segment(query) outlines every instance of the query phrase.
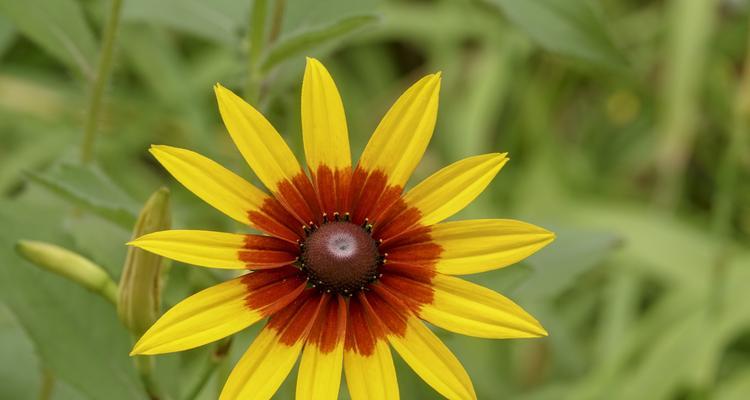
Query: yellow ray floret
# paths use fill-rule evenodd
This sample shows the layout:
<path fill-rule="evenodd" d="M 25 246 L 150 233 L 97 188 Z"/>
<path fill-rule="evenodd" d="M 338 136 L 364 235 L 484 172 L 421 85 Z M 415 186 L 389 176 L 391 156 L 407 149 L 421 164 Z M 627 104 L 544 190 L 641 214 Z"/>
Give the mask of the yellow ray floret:
<path fill-rule="evenodd" d="M 387 337 L 393 347 L 417 374 L 440 394 L 450 399 L 469 400 L 477 399 L 470 379 L 460 362 L 435 334 L 431 331 L 416 317 L 408 316 L 406 330 L 403 336 L 391 334 Z"/>
<path fill-rule="evenodd" d="M 249 224 L 248 212 L 260 210 L 265 200 L 269 198 L 267 194 L 217 163 L 193 151 L 162 145 L 153 145 L 150 151 L 163 166 L 184 186 L 210 205 L 234 219 L 244 224 Z"/>
<path fill-rule="evenodd" d="M 433 225 L 430 234 L 433 242 L 441 246 L 442 252 L 436 267 L 437 271 L 444 274 L 457 275 L 478 273 L 500 268 L 507 266 L 522 260 L 539 250 L 554 240 L 554 234 L 542 228 L 521 221 L 500 219 L 486 219 L 449 222 Z"/>
<path fill-rule="evenodd" d="M 438 274 L 432 280 L 432 287 L 434 291 L 434 297 L 432 303 L 423 305 L 418 315 L 425 320 L 444 329 L 466 335 L 488 338 L 521 338 L 546 336 L 547 332 L 534 318 L 509 299 L 489 289 L 452 276 Z"/>
<path fill-rule="evenodd" d="M 238 255 L 244 245 L 245 235 L 209 231 L 187 230 L 171 230 L 151 233 L 140 237 L 127 244 L 135 246 L 156 254 L 178 261 L 210 268 L 245 269 L 247 264 L 239 259 Z"/>
<path fill-rule="evenodd" d="M 376 340 L 373 354 L 367 355 L 360 354 L 354 350 L 348 350 L 344 352 L 344 366 L 347 385 L 352 400 L 399 400 L 399 391 L 397 378 L 390 349 L 385 340 Z"/>
<path fill-rule="evenodd" d="M 289 373 L 297 360 L 304 341 L 300 340 L 291 345 L 284 344 L 279 341 L 279 335 L 276 330 L 265 327 L 258 335 L 232 371 L 220 395 L 220 400 L 266 400 L 272 397 Z"/>
<path fill-rule="evenodd" d="M 302 129 L 306 160 L 311 172 L 315 173 L 320 165 L 325 165 L 333 170 L 339 168 L 350 168 L 351 162 L 347 124 L 343 104 L 335 84 L 325 67 L 316 59 L 308 58 L 302 86 L 301 107 Z"/>
<path fill-rule="evenodd" d="M 245 299 L 248 294 L 246 286 L 239 277 L 204 290 L 183 300 L 168 311 L 143 335 L 135 345 L 131 355 L 140 354 L 158 354 L 184 350 L 200 346 L 220 339 L 235 333 L 260 320 L 262 316 L 259 312 L 252 310 L 246 306 Z"/>
<path fill-rule="evenodd" d="M 300 400 L 304 399 L 315 400 L 337 399 L 340 385 L 343 360 L 343 340 L 340 340 L 332 351 L 324 353 L 317 344 L 313 343 L 306 344 L 302 356 L 299 368 L 296 389 L 296 399 Z"/>
<path fill-rule="evenodd" d="M 359 161 L 359 166 L 368 171 L 380 170 L 387 176 L 389 185 L 403 187 L 422 157 L 433 132 L 436 120 L 440 85 L 440 72 L 423 78 L 410 87 L 394 104 L 383 118 L 370 139 Z"/>
<path fill-rule="evenodd" d="M 506 153 L 500 154 L 495 153 L 466 158 L 450 165 L 440 170 L 423 181 L 408 192 L 404 197 L 405 204 L 419 209 L 421 216 L 420 223 L 425 226 L 434 224 L 447 218 L 461 210 L 473 201 L 488 185 L 507 161 Z"/>
<path fill-rule="evenodd" d="M 237 147 L 249 165 L 258 177 L 269 190 L 276 192 L 279 183 L 284 180 L 290 181 L 302 171 L 296 158 L 281 136 L 264 116 L 238 96 L 226 88 L 217 84 L 215 90 L 221 115 L 225 125 Z"/>

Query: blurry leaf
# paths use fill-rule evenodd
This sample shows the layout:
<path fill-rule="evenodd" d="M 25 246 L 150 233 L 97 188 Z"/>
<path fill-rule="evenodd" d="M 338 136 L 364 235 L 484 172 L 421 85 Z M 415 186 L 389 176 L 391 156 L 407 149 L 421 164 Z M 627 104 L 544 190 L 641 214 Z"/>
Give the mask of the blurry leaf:
<path fill-rule="evenodd" d="M 70 136 L 63 133 L 56 135 L 51 135 L 42 140 L 37 140 L 31 141 L 22 145 L 16 145 L 13 151 L 3 157 L 2 164 L 2 168 L 0 168 L 0 193 L 4 193 L 12 186 L 16 184 L 24 178 L 19 175 L 18 171 L 29 170 L 57 156 L 60 149 L 65 147 L 70 142 Z"/>
<path fill-rule="evenodd" d="M 305 53 L 309 54 L 312 49 L 318 46 L 345 35 L 353 31 L 377 20 L 376 16 L 364 15 L 344 19 L 324 28 L 310 30 L 293 36 L 289 36 L 281 40 L 270 50 L 263 63 L 262 68 L 266 72 L 278 64 L 292 57 Z"/>
<path fill-rule="evenodd" d="M 14 361 L 0 363 L 0 394 L 3 399 L 24 400 L 38 399 L 41 388 L 42 373 L 43 369 L 39 361 L 32 343 L 14 316 L 5 304 L 0 301 L 0 360 L 12 360 Z M 53 386 L 51 400 L 72 400 L 85 399 L 82 395 L 73 389 L 63 381 L 55 380 Z"/>
<path fill-rule="evenodd" d="M 0 302 L 0 360 L 15 360 L 11 363 L 7 362 L 0 363 L 0 385 L 3 397 L 21 400 L 28 399 L 34 399 L 39 389 L 39 378 L 41 374 L 41 370 L 33 356 L 33 349 L 32 345 L 6 307 Z"/>
<path fill-rule="evenodd" d="M 618 69 L 625 68 L 626 59 L 611 40 L 606 23 L 603 19 L 597 6 L 588 0 L 539 0 L 529 1 L 507 0 L 486 0 L 498 6 L 513 23 L 517 25 L 542 46 L 548 50 L 559 53 L 584 59 L 594 63 Z"/>
<path fill-rule="evenodd" d="M 361 0 L 357 1 L 343 0 L 325 0 L 321 1 L 303 0 L 288 0 L 285 7 L 280 39 L 284 39 L 287 37 L 297 36 L 308 31 L 316 30 L 320 30 L 325 27 L 335 24 L 343 20 L 361 16 L 374 14 L 380 2 L 379 0 Z"/>
<path fill-rule="evenodd" d="M 720 382 L 716 391 L 715 400 L 744 400 L 750 392 L 750 367 L 746 366 L 744 368 L 728 377 L 728 378 Z"/>
<path fill-rule="evenodd" d="M 78 2 L 73 0 L 28 0 L 24 1 L 10 0 L 0 0 L 0 14 L 8 18 L 22 34 L 67 65 L 80 71 L 85 78 L 93 74 L 93 62 L 97 53 L 96 40 L 86 20 L 83 12 Z"/>
<path fill-rule="evenodd" d="M 249 1 L 221 0 L 214 0 L 209 2 L 198 0 L 162 0 L 158 1 L 142 0 L 129 0 L 124 2 L 122 16 L 124 22 L 147 22 L 174 29 L 206 39 L 226 44 L 235 44 L 242 36 L 243 25 L 249 17 Z"/>
<path fill-rule="evenodd" d="M 111 277 L 115 280 L 119 279 L 127 247 L 125 243 L 130 239 L 130 232 L 122 227 L 111 222 L 90 214 L 66 216 L 63 221 L 65 232 L 69 234 L 75 246 L 81 253 L 107 270 Z M 107 237 L 105 241 L 98 239 L 102 237 Z"/>
<path fill-rule="evenodd" d="M 26 205 L 27 199 L 16 202 L 1 202 L 0 207 L 0 224 L 14 228 L 0 230 L 0 297 L 13 312 L 33 343 L 45 366 L 52 370 L 55 376 L 65 381 L 91 399 L 132 400 L 145 398 L 129 358 L 130 338 L 117 319 L 114 308 L 103 299 L 64 279 L 40 270 L 17 256 L 12 250 L 11 244 L 21 237 L 43 240 L 62 244 L 63 238 L 56 230 L 61 213 L 61 209 L 31 208 Z"/>
<path fill-rule="evenodd" d="M 190 86 L 185 84 L 189 82 L 183 69 L 184 63 L 175 45 L 165 30 L 140 24 L 124 27 L 121 37 L 122 46 L 134 70 L 156 95 L 163 101 L 169 105 L 193 104 L 194 100 L 190 95 Z"/>
<path fill-rule="evenodd" d="M 9 20 L 1 15 L 0 16 L 0 59 L 5 52 L 12 43 L 15 34 L 15 30 Z"/>
<path fill-rule="evenodd" d="M 132 228 L 135 221 L 137 206 L 133 200 L 105 175 L 99 168 L 91 166 L 82 166 L 70 164 L 63 164 L 45 173 L 29 172 L 29 177 L 35 182 L 43 186 L 63 198 L 79 206 L 97 214 L 128 229 Z"/>
<path fill-rule="evenodd" d="M 616 248 L 620 241 L 616 235 L 607 232 L 563 230 L 553 229 L 558 237 L 549 245 L 538 253 L 528 258 L 525 262 L 532 267 L 534 273 L 513 292 L 520 297 L 528 297 L 538 299 L 549 299 L 553 298 L 575 284 L 578 277 L 585 272 L 601 263 Z"/>

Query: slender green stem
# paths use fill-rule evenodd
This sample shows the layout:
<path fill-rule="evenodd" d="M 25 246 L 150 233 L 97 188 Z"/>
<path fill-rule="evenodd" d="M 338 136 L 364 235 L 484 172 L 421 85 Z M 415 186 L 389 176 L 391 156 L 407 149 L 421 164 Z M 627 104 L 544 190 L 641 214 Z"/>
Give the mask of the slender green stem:
<path fill-rule="evenodd" d="M 276 0 L 271 18 L 271 25 L 269 29 L 266 29 L 268 6 L 267 0 L 256 0 L 251 11 L 250 20 L 250 26 L 248 32 L 248 41 L 249 45 L 248 58 L 248 66 L 245 90 L 245 97 L 253 104 L 259 106 L 262 99 L 266 91 L 265 88 L 268 83 L 268 77 L 261 67 L 262 62 L 266 52 L 266 49 L 274 43 L 280 35 L 286 3 L 285 0 Z"/>
<path fill-rule="evenodd" d="M 47 368 L 43 368 L 42 373 L 41 382 L 41 386 L 38 398 L 40 400 L 48 400 L 52 398 L 53 391 L 55 382 L 55 378 L 51 371 Z"/>
<path fill-rule="evenodd" d="M 209 380 L 218 367 L 226 357 L 231 347 L 232 342 L 232 338 L 230 337 L 217 343 L 215 349 L 211 354 L 208 362 L 204 363 L 204 368 L 198 380 L 193 387 L 189 390 L 187 396 L 183 399 L 188 400 L 193 400 L 197 398 L 203 390 Z"/>
<path fill-rule="evenodd" d="M 153 377 L 154 361 L 153 356 L 140 355 L 133 358 L 133 361 L 137 370 L 142 383 L 148 395 L 151 400 L 159 400 L 163 398 L 156 382 Z"/>
<path fill-rule="evenodd" d="M 712 315 L 719 315 L 723 305 L 721 299 L 726 283 L 727 268 L 731 255 L 731 226 L 736 197 L 735 190 L 738 179 L 742 153 L 747 149 L 747 138 L 750 133 L 750 33 L 746 39 L 746 51 L 742 75 L 735 95 L 732 125 L 729 132 L 730 136 L 719 164 L 717 176 L 717 187 L 713 197 L 712 216 L 712 230 L 719 244 L 716 250 L 715 263 L 713 271 L 713 289 L 711 293 L 711 300 L 715 306 L 712 310 Z"/>
<path fill-rule="evenodd" d="M 674 209 L 678 202 L 683 188 L 685 172 L 695 140 L 699 102 L 699 91 L 704 66 L 708 58 L 709 41 L 715 21 L 715 6 L 713 0 L 694 0 L 690 1 L 672 0 L 669 2 L 670 12 L 670 33 L 664 50 L 669 60 L 663 85 L 659 119 L 656 126 L 661 142 L 657 150 L 657 174 L 658 183 L 655 188 L 654 201 L 659 205 L 669 209 Z"/>
<path fill-rule="evenodd" d="M 269 37 L 268 43 L 270 44 L 275 42 L 278 38 L 280 34 L 282 25 L 285 8 L 286 0 L 276 0 L 275 4 L 271 27 Z"/>
<path fill-rule="evenodd" d="M 84 134 L 81 151 L 81 160 L 84 164 L 93 161 L 93 152 L 95 139 L 99 122 L 102 105 L 102 97 L 111 73 L 114 48 L 116 34 L 119 24 L 122 0 L 112 0 L 109 16 L 104 29 L 102 40 L 102 44 L 96 73 L 91 88 L 89 103 L 84 129 Z"/>
<path fill-rule="evenodd" d="M 260 71 L 259 67 L 265 44 L 265 39 L 267 12 L 267 0 L 255 0 L 250 15 L 250 24 L 248 32 L 248 74 L 246 79 L 245 96 L 252 103 L 257 103 L 261 82 Z"/>

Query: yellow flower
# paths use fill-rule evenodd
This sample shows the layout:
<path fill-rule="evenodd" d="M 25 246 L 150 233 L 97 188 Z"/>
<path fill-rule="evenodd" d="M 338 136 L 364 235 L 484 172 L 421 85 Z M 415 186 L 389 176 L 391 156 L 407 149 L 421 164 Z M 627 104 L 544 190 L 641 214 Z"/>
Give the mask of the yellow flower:
<path fill-rule="evenodd" d="M 275 128 L 255 109 L 220 84 L 215 87 L 221 116 L 236 146 L 271 195 L 262 191 L 218 164 L 192 151 L 160 145 L 150 151 L 177 180 L 206 202 L 236 220 L 269 234 L 261 235 L 182 230 L 163 231 L 142 236 L 130 244 L 178 261 L 206 267 L 253 271 L 197 293 L 168 310 L 137 342 L 131 354 L 157 354 L 189 349 L 226 337 L 266 317 L 269 321 L 230 374 L 220 399 L 267 399 L 273 396 L 302 353 L 296 389 L 297 399 L 337 399 L 342 367 L 352 399 L 397 399 L 399 392 L 390 349 L 395 349 L 417 374 L 443 396 L 453 399 L 476 399 L 470 378 L 456 357 L 421 320 L 453 332 L 485 338 L 543 337 L 547 333 L 537 321 L 509 299 L 493 291 L 455 277 L 504 267 L 527 257 L 553 240 L 553 233 L 521 221 L 493 219 L 440 222 L 464 208 L 479 195 L 508 160 L 505 154 L 489 154 L 467 158 L 443 168 L 403 195 L 404 185 L 420 160 L 431 137 L 437 114 L 440 73 L 425 76 L 408 89 L 387 112 L 372 136 L 356 167 L 352 168 L 346 122 L 342 102 L 332 78 L 320 62 L 308 58 L 302 89 L 302 128 L 309 178 Z"/>

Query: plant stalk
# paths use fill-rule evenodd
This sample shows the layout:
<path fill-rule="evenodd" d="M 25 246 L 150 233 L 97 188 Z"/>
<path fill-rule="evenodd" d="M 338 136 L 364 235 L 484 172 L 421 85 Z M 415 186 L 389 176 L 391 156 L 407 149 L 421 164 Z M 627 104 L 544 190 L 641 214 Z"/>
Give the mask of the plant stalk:
<path fill-rule="evenodd" d="M 102 97 L 111 73 L 115 39 L 119 24 L 122 5 L 122 0 L 112 0 L 109 16 L 104 29 L 102 40 L 102 45 L 99 57 L 97 69 L 91 88 L 88 110 L 84 127 L 84 134 L 81 151 L 81 162 L 88 165 L 93 159 L 93 154 L 96 135 L 98 129 L 102 105 Z"/>

